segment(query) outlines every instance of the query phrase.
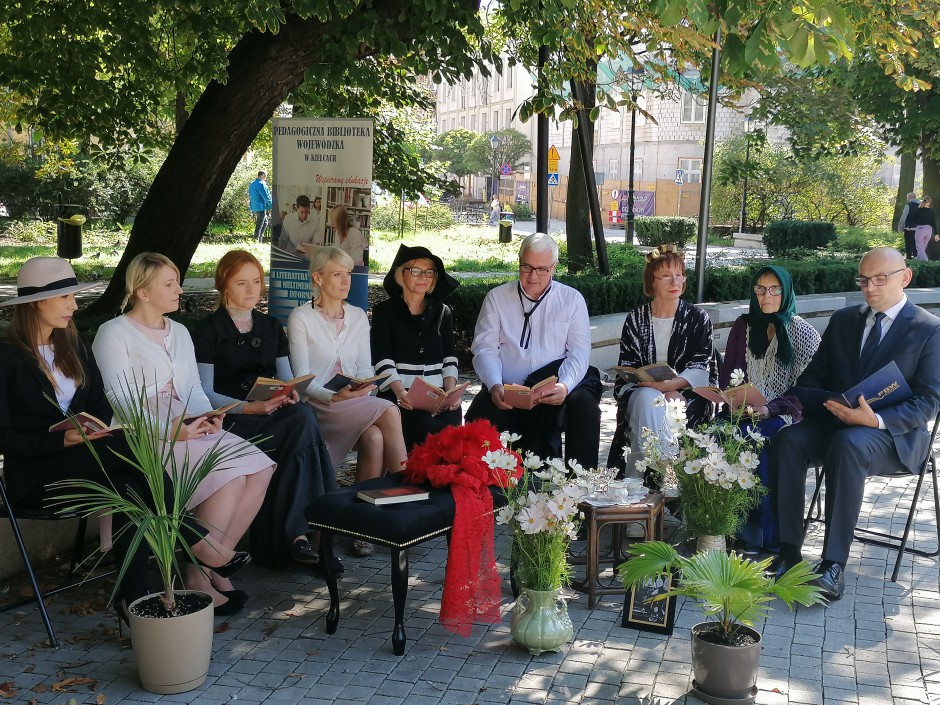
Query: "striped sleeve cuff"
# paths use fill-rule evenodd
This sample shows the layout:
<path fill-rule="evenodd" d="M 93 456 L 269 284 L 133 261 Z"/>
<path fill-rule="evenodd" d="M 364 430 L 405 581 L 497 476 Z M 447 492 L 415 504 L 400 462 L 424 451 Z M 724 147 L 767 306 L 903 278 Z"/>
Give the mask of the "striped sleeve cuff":
<path fill-rule="evenodd" d="M 395 361 L 387 358 L 379 361 L 375 364 L 375 374 L 379 375 L 387 372 L 389 376 L 385 378 L 379 386 L 382 391 L 388 389 L 393 382 L 401 380 L 395 365 Z"/>

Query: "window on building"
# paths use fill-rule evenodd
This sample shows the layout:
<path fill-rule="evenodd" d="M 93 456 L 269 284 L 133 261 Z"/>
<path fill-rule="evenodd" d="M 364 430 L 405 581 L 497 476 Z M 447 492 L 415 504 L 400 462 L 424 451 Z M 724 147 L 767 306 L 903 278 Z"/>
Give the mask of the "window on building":
<path fill-rule="evenodd" d="M 512 108 L 505 108 L 505 120 L 504 125 L 505 129 L 509 129 L 511 127 L 512 117 Z"/>
<path fill-rule="evenodd" d="M 487 123 L 488 115 L 484 112 L 481 116 L 481 132 L 484 133 L 488 132 Z"/>
<path fill-rule="evenodd" d="M 683 169 L 683 183 L 701 183 L 702 172 L 702 164 L 703 160 L 700 158 L 684 158 L 679 160 L 678 168 Z"/>
<path fill-rule="evenodd" d="M 451 118 L 451 130 L 457 129 L 456 128 L 456 118 Z"/>
<path fill-rule="evenodd" d="M 606 174 L 608 179 L 615 179 L 619 173 L 619 159 L 609 159 L 608 162 Z"/>
<path fill-rule="evenodd" d="M 506 75 L 506 88 L 511 90 L 513 87 L 513 80 L 514 66 L 507 64 Z"/>
<path fill-rule="evenodd" d="M 617 143 L 621 141 L 621 124 L 620 113 L 607 109 L 602 109 L 600 115 L 599 121 L 600 125 L 600 137 L 601 143 L 607 144 L 612 143 Z"/>
<path fill-rule="evenodd" d="M 502 60 L 500 59 L 498 63 L 494 65 L 494 74 L 493 78 L 494 82 L 494 91 L 498 93 L 501 89 Z"/>
<path fill-rule="evenodd" d="M 680 104 L 680 121 L 684 123 L 703 123 L 705 120 L 705 116 L 707 105 L 707 99 L 702 96 L 698 96 L 687 90 L 683 90 L 681 95 Z"/>
<path fill-rule="evenodd" d="M 472 131 L 476 131 L 476 115 L 471 115 L 470 118 L 470 130 Z"/>
<path fill-rule="evenodd" d="M 467 89 L 466 85 L 461 85 L 460 90 L 460 107 L 464 110 L 466 107 L 466 101 Z"/>
<path fill-rule="evenodd" d="M 465 116 L 461 116 L 459 120 L 459 123 L 461 128 L 465 128 L 466 126 L 466 120 Z"/>
<path fill-rule="evenodd" d="M 499 112 L 496 110 L 494 110 L 492 116 L 493 117 L 492 124 L 492 131 L 499 131 Z"/>

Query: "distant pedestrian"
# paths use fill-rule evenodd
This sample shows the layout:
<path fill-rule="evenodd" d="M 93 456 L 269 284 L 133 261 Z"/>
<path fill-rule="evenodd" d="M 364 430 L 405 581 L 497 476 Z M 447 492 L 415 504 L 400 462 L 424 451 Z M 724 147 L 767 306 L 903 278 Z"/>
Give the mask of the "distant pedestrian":
<path fill-rule="evenodd" d="M 499 201 L 498 196 L 494 194 L 493 198 L 490 205 L 491 211 L 490 210 L 489 226 L 497 226 L 499 220 L 501 209 L 501 205 Z"/>
<path fill-rule="evenodd" d="M 907 202 L 904 207 L 900 216 L 896 230 L 904 235 L 905 257 L 909 260 L 917 257 L 914 233 L 915 226 L 909 223 L 910 217 L 919 206 L 920 202 L 915 193 L 913 192 L 907 194 Z"/>
<path fill-rule="evenodd" d="M 250 209 L 255 218 L 255 225 L 254 238 L 259 242 L 263 242 L 264 232 L 268 225 L 270 211 L 273 205 L 271 193 L 266 182 L 266 175 L 265 171 L 259 171 L 256 179 L 250 184 L 248 189 Z"/>
<path fill-rule="evenodd" d="M 916 258 L 920 260 L 927 260 L 926 247 L 936 232 L 936 216 L 931 207 L 931 198 L 925 195 L 918 208 L 909 215 L 906 224 L 915 228 L 914 233 L 916 249 Z"/>

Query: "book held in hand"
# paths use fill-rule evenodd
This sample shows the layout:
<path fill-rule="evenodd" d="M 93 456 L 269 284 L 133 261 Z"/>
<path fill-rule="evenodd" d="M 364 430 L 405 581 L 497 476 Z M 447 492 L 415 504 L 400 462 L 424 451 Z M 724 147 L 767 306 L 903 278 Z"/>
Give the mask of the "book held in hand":
<path fill-rule="evenodd" d="M 182 423 L 189 424 L 200 418 L 204 418 L 209 421 L 213 420 L 218 417 L 222 416 L 227 412 L 243 402 L 235 401 L 218 408 L 204 413 L 191 416 L 185 417 Z"/>
<path fill-rule="evenodd" d="M 303 394 L 310 382 L 314 379 L 315 375 L 313 373 L 296 377 L 286 382 L 271 378 L 263 377 L 258 377 L 246 398 L 247 401 L 267 401 L 271 399 L 284 396 L 289 397 L 295 390 L 299 394 Z"/>
<path fill-rule="evenodd" d="M 545 379 L 530 387 L 518 384 L 504 384 L 503 402 L 517 409 L 530 410 L 537 404 L 536 397 L 536 393 L 539 389 L 556 384 L 558 380 L 557 376 L 553 375 Z"/>
<path fill-rule="evenodd" d="M 830 399 L 856 409 L 859 405 L 858 398 L 862 395 L 874 412 L 906 400 L 912 396 L 912 391 L 900 371 L 896 363 L 892 361 L 841 395 L 831 395 Z"/>
<path fill-rule="evenodd" d="M 420 501 L 425 500 L 429 498 L 429 491 L 417 486 L 409 485 L 391 488 L 367 490 L 362 490 L 357 493 L 357 497 L 361 500 L 377 505 L 393 504 Z"/>
<path fill-rule="evenodd" d="M 111 425 L 107 423 L 87 412 L 80 412 L 72 416 L 67 418 L 53 425 L 49 429 L 50 432 L 64 432 L 72 429 L 81 430 L 87 435 L 103 431 L 107 431 L 111 433 L 123 431 L 120 424 Z"/>
<path fill-rule="evenodd" d="M 716 387 L 696 387 L 692 390 L 697 394 L 716 404 L 724 404 L 734 412 L 743 406 L 749 406 L 756 408 L 767 405 L 768 401 L 752 383 L 746 383 L 740 385 L 721 390 Z"/>
<path fill-rule="evenodd" d="M 425 411 L 434 416 L 443 410 L 459 403 L 462 395 L 469 385 L 469 381 L 462 383 L 449 392 L 426 382 L 421 377 L 416 377 L 412 385 L 405 395 L 407 399 L 415 409 Z"/>
<path fill-rule="evenodd" d="M 615 366 L 616 373 L 622 377 L 628 382 L 635 384 L 642 382 L 659 382 L 666 381 L 677 378 L 679 375 L 671 366 L 665 363 L 656 363 L 636 368 L 629 366 Z"/>
<path fill-rule="evenodd" d="M 350 385 L 351 391 L 357 391 L 382 379 L 390 375 L 388 372 L 363 379 L 338 373 L 322 386 L 326 389 L 337 392 Z"/>

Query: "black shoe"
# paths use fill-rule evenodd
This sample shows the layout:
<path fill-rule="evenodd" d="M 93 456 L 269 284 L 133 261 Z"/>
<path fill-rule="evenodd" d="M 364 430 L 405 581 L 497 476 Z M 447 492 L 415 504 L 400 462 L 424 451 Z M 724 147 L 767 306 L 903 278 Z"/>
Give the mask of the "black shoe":
<path fill-rule="evenodd" d="M 309 564 L 318 564 L 319 558 L 308 540 L 304 539 L 300 539 L 290 543 L 289 552 L 293 560 L 300 563 Z"/>
<path fill-rule="evenodd" d="M 811 583 L 820 588 L 823 594 L 828 600 L 833 601 L 840 599 L 843 595 L 845 587 L 844 578 L 844 567 L 837 563 L 824 561 L 814 568 L 814 572 L 821 575 Z"/>
<path fill-rule="evenodd" d="M 778 554 L 773 560 L 767 570 L 767 575 L 772 576 L 775 580 L 779 580 L 784 574 L 800 562 L 799 560 L 789 560 Z"/>
<path fill-rule="evenodd" d="M 340 559 L 337 556 L 333 555 L 331 559 L 335 575 L 338 576 L 344 574 L 345 570 L 344 566 Z M 326 574 L 325 566 L 319 556 L 317 556 L 317 560 L 313 565 L 313 572 L 318 575 L 325 578 Z"/>
<path fill-rule="evenodd" d="M 248 594 L 238 588 L 230 591 L 218 590 L 219 593 L 228 598 L 229 602 L 237 602 L 246 603 L 249 599 Z"/>
<path fill-rule="evenodd" d="M 236 552 L 232 559 L 224 565 L 216 567 L 208 565 L 196 558 L 197 565 L 212 571 L 222 578 L 230 578 L 251 562 L 252 558 L 250 554 L 246 552 Z"/>
<path fill-rule="evenodd" d="M 231 616 L 236 614 L 242 610 L 245 606 L 245 603 L 230 599 L 225 603 L 214 607 L 214 615 L 218 617 L 221 616 Z"/>

